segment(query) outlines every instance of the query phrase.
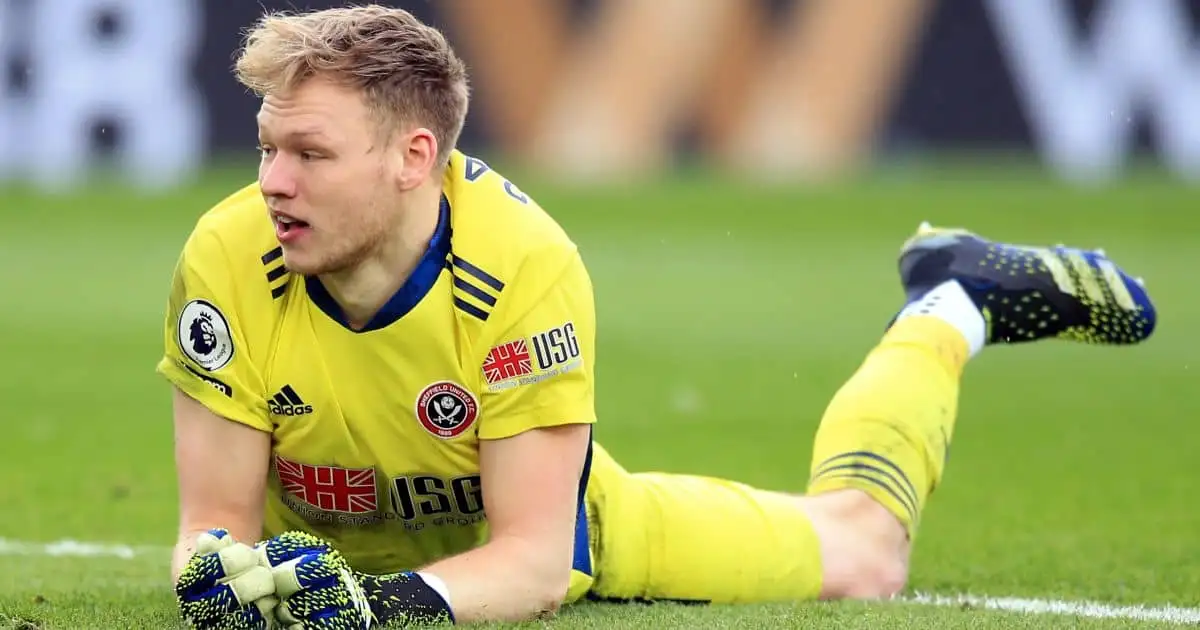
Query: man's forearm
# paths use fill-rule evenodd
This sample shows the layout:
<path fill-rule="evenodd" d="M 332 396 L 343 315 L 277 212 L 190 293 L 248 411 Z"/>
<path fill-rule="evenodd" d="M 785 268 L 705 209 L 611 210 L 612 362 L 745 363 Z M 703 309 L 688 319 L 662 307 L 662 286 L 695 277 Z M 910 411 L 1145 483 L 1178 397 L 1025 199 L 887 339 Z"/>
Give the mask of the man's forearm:
<path fill-rule="evenodd" d="M 445 559 L 423 568 L 418 572 L 434 574 L 445 583 L 450 599 L 450 605 L 457 623 L 483 621 L 518 621 L 534 618 L 543 613 L 557 610 L 566 595 L 570 577 L 569 549 L 560 554 L 548 554 L 544 542 L 534 543 L 515 538 L 496 538 L 477 548 Z"/>

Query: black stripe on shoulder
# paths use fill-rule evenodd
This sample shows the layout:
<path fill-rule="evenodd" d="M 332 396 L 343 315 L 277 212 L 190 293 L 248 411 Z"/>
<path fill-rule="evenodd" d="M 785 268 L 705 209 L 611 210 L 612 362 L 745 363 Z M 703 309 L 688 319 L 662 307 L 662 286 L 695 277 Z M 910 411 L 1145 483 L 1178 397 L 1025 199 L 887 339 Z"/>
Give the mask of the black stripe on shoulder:
<path fill-rule="evenodd" d="M 273 299 L 277 299 L 281 297 L 285 294 L 290 281 L 288 274 L 288 270 L 281 260 L 283 255 L 282 247 L 277 247 L 264 254 L 261 258 L 264 265 L 268 267 L 265 273 L 268 285 L 273 285 L 277 282 L 282 279 L 282 283 L 276 286 L 271 286 L 271 294 Z"/>
<path fill-rule="evenodd" d="M 472 316 L 482 321 L 487 321 L 489 314 L 483 310 L 471 304 L 456 296 L 453 299 L 453 303 L 455 307 Z"/>
<path fill-rule="evenodd" d="M 502 291 L 505 285 L 502 281 L 479 268 L 456 255 L 452 253 L 451 258 L 452 266 L 459 269 L 497 291 Z"/>
<path fill-rule="evenodd" d="M 453 284 L 455 288 L 477 299 L 482 303 L 490 307 L 494 307 L 497 301 L 497 298 L 457 276 L 453 276 Z"/>
<path fill-rule="evenodd" d="M 262 255 L 261 260 L 264 265 L 268 265 L 272 262 L 281 258 L 283 254 L 282 247 L 277 247 Z"/>

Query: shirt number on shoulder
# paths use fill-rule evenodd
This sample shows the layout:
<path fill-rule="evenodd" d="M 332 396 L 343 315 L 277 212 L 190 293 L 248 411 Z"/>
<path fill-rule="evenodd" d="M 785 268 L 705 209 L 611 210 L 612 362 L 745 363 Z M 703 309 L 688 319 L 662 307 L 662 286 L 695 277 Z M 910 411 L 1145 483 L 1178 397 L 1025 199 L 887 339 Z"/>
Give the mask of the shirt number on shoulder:
<path fill-rule="evenodd" d="M 480 159 L 472 157 L 467 157 L 465 164 L 465 179 L 469 182 L 474 182 L 487 172 L 491 171 L 490 167 Z M 510 181 L 501 177 L 504 190 L 510 197 L 523 204 L 527 204 L 529 200 L 528 196 L 521 191 Z"/>

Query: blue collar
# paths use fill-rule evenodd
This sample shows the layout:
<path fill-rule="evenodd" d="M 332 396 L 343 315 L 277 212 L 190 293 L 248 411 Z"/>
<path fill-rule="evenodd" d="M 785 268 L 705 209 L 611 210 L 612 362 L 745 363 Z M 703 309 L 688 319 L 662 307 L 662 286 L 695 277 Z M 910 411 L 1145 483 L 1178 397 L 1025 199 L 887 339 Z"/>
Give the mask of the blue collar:
<path fill-rule="evenodd" d="M 306 290 L 310 300 L 329 317 L 352 332 L 367 332 L 383 328 L 397 321 L 416 307 L 435 285 L 442 271 L 446 266 L 446 261 L 451 249 L 450 204 L 444 194 L 440 202 L 438 223 L 427 250 L 407 280 L 363 329 L 355 331 L 346 322 L 341 308 L 316 276 L 305 277 Z"/>

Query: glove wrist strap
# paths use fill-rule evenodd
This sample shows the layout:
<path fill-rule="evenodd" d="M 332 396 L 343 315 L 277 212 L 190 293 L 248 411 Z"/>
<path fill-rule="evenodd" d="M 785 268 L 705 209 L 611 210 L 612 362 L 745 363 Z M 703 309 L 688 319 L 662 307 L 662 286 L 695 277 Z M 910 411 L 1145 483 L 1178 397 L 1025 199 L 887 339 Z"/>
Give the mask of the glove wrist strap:
<path fill-rule="evenodd" d="M 360 574 L 356 577 L 366 593 L 372 612 L 381 627 L 399 621 L 401 625 L 420 625 L 440 623 L 447 621 L 455 623 L 453 614 L 446 599 L 417 573 L 406 572 L 379 576 Z"/>

